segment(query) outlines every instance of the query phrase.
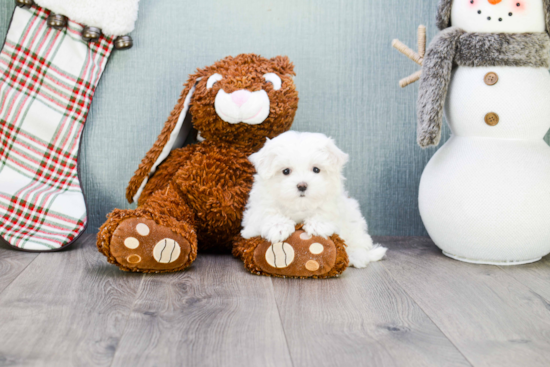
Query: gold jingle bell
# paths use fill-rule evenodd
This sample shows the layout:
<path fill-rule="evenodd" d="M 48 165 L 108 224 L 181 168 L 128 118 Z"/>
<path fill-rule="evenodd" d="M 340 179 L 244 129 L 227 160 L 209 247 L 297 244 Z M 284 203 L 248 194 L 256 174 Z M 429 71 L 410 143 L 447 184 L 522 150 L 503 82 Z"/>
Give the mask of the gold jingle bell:
<path fill-rule="evenodd" d="M 67 26 L 68 22 L 68 18 L 60 14 L 56 14 L 52 13 L 51 14 L 48 18 L 47 22 L 48 26 L 60 30 Z"/>
<path fill-rule="evenodd" d="M 26 8 L 30 7 L 34 5 L 34 1 L 32 0 L 16 0 L 15 2 L 17 6 Z"/>
<path fill-rule="evenodd" d="M 120 36 L 115 39 L 114 45 L 115 49 L 119 50 L 130 49 L 133 45 L 133 41 L 131 37 L 126 35 L 127 36 Z"/>
<path fill-rule="evenodd" d="M 94 42 L 98 40 L 101 37 L 102 33 L 101 29 L 100 29 L 96 27 L 89 26 L 85 26 L 82 32 L 82 37 L 84 41 L 89 42 Z"/>

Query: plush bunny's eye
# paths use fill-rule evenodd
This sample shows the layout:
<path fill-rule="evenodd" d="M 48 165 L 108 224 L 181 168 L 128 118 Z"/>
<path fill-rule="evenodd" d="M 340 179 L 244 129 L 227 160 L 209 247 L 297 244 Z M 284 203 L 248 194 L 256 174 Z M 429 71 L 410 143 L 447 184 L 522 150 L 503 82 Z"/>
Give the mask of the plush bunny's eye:
<path fill-rule="evenodd" d="M 273 88 L 274 90 L 278 90 L 281 88 L 282 82 L 280 77 L 274 73 L 266 73 L 268 74 L 264 74 L 263 76 L 267 82 L 271 82 L 273 84 Z"/>
<path fill-rule="evenodd" d="M 208 78 L 207 83 L 207 89 L 211 89 L 214 84 L 219 81 L 223 79 L 223 78 L 220 74 L 216 73 L 215 73 Z"/>

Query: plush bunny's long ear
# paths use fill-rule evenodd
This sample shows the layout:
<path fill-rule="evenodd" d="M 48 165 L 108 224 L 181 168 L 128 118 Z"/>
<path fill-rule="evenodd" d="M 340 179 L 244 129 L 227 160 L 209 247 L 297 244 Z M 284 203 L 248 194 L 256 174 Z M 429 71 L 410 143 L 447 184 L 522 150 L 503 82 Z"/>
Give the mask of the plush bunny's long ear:
<path fill-rule="evenodd" d="M 140 165 L 131 179 L 126 191 L 126 197 L 129 203 L 137 202 L 150 176 L 155 172 L 157 168 L 168 156 L 171 150 L 181 147 L 192 130 L 192 126 L 191 117 L 189 113 L 189 108 L 196 84 L 201 79 L 194 75 L 187 83 L 182 93 L 178 102 L 164 126 L 164 127 L 153 146 L 142 160 Z"/>

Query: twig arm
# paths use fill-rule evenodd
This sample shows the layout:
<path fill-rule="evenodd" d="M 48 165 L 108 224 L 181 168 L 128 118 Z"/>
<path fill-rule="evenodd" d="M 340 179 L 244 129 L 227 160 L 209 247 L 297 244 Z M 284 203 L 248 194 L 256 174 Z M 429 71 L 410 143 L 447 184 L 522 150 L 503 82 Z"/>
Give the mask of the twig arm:
<path fill-rule="evenodd" d="M 422 65 L 422 58 L 419 54 L 414 51 L 397 39 L 396 39 L 392 41 L 392 46 L 398 50 L 400 52 L 419 65 Z"/>
<path fill-rule="evenodd" d="M 418 53 L 421 58 L 424 58 L 426 49 L 426 28 L 424 25 L 420 25 L 418 29 Z"/>
<path fill-rule="evenodd" d="M 418 44 L 418 52 L 414 51 L 397 39 L 393 40 L 392 46 L 400 52 L 405 55 L 419 65 L 423 67 L 423 63 L 426 51 L 426 28 L 424 25 L 420 25 L 417 30 Z M 399 81 L 399 85 L 403 88 L 419 80 L 422 74 L 422 70 L 421 70 Z"/>
<path fill-rule="evenodd" d="M 401 80 L 400 80 L 399 84 L 401 88 L 404 88 L 411 84 L 412 84 L 419 80 L 421 76 L 422 72 L 421 70 L 413 74 Z"/>

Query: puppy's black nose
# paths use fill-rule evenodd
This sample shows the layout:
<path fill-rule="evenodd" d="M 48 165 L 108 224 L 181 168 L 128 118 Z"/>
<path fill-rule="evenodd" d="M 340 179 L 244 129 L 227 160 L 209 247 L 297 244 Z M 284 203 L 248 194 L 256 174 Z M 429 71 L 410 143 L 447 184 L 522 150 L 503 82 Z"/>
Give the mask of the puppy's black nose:
<path fill-rule="evenodd" d="M 297 187 L 300 192 L 305 192 L 307 190 L 308 184 L 304 182 L 302 182 L 298 184 Z"/>

